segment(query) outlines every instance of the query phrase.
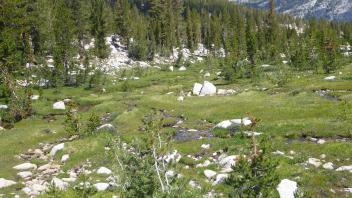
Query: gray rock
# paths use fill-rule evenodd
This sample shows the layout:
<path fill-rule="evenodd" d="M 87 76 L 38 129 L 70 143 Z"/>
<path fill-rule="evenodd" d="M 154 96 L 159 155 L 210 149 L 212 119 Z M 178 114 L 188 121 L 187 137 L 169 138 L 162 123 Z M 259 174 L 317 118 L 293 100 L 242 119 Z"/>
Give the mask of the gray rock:
<path fill-rule="evenodd" d="M 116 133 L 117 131 L 115 127 L 111 124 L 106 124 L 99 126 L 97 129 L 98 132 L 104 131 L 112 133 Z"/>
<path fill-rule="evenodd" d="M 97 183 L 93 185 L 98 191 L 104 191 L 108 189 L 110 185 L 107 183 Z"/>
<path fill-rule="evenodd" d="M 56 145 L 52 148 L 50 152 L 50 156 L 55 156 L 55 154 L 59 151 L 64 149 L 64 143 L 59 143 L 61 144 Z"/>
<path fill-rule="evenodd" d="M 37 165 L 30 163 L 27 162 L 27 163 L 20 164 L 16 166 L 13 167 L 13 169 L 23 171 L 32 169 L 36 169 L 37 167 Z"/>
<path fill-rule="evenodd" d="M 53 109 L 58 110 L 65 110 L 65 105 L 64 101 L 59 101 L 53 104 Z"/>
<path fill-rule="evenodd" d="M 11 180 L 3 179 L 5 178 L 0 178 L 0 189 L 3 188 L 11 186 L 16 184 L 16 182 Z"/>

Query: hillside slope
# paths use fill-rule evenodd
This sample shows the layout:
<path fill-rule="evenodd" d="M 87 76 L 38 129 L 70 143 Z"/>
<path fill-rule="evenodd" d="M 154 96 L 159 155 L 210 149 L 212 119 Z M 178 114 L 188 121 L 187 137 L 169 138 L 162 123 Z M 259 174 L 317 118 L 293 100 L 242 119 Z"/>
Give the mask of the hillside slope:
<path fill-rule="evenodd" d="M 323 18 L 330 20 L 338 20 L 347 21 L 352 20 L 352 0 L 289 0 L 291 1 L 283 0 L 276 0 L 277 8 L 279 12 L 291 14 L 298 17 L 308 18 L 312 17 Z M 244 3 L 257 8 L 265 8 L 269 5 L 267 0 L 229 0 L 238 3 Z"/>

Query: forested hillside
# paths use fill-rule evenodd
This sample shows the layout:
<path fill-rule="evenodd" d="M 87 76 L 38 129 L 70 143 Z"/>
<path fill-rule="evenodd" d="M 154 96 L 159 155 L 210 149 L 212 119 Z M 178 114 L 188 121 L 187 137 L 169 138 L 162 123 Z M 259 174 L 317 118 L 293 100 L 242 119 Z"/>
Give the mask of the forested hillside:
<path fill-rule="evenodd" d="M 43 197 L 257 197 L 349 197 L 352 191 L 351 161 L 352 103 L 352 21 L 329 21 L 322 19 L 302 19 L 286 14 L 277 13 L 274 0 L 268 0 L 268 10 L 254 9 L 225 0 L 0 0 L 0 196 Z"/>

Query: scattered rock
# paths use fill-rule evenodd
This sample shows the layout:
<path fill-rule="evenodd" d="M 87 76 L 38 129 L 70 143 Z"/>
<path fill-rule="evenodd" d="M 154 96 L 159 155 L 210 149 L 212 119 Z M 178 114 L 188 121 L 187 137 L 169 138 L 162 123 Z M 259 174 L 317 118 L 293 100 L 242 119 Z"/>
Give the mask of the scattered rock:
<path fill-rule="evenodd" d="M 325 144 L 327 142 L 323 139 L 320 139 L 316 142 L 319 144 Z"/>
<path fill-rule="evenodd" d="M 231 127 L 243 125 L 247 126 L 253 123 L 252 122 L 249 118 L 245 117 L 247 118 L 239 119 L 226 120 L 221 122 L 216 125 L 217 128 L 222 128 L 226 129 Z"/>
<path fill-rule="evenodd" d="M 61 161 L 62 162 L 66 162 L 69 158 L 70 157 L 69 154 L 66 154 L 62 156 Z"/>
<path fill-rule="evenodd" d="M 65 105 L 64 101 L 59 101 L 53 104 L 53 109 L 58 110 L 65 110 Z"/>
<path fill-rule="evenodd" d="M 50 152 L 50 156 L 53 156 L 51 157 L 55 156 L 55 154 L 59 151 L 64 149 L 64 143 L 59 143 L 61 144 L 56 145 L 52 148 Z"/>
<path fill-rule="evenodd" d="M 36 169 L 37 167 L 37 165 L 30 163 L 24 163 L 13 167 L 13 169 L 23 171 L 32 169 Z"/>
<path fill-rule="evenodd" d="M 166 171 L 165 175 L 168 177 L 175 177 L 176 176 L 176 172 L 173 170 L 170 170 Z"/>
<path fill-rule="evenodd" d="M 285 155 L 285 153 L 281 151 L 278 150 L 272 153 L 275 155 Z"/>
<path fill-rule="evenodd" d="M 309 158 L 308 160 L 308 164 L 310 164 L 316 167 L 317 168 L 321 166 L 322 164 L 320 160 L 315 158 Z"/>
<path fill-rule="evenodd" d="M 52 180 L 52 182 L 51 182 L 53 186 L 61 190 L 65 190 L 68 186 L 68 183 L 63 181 L 64 180 L 62 180 L 58 178 L 54 177 Z"/>
<path fill-rule="evenodd" d="M 194 180 L 190 180 L 189 183 L 189 184 L 192 188 L 196 188 L 201 189 L 200 185 L 195 181 Z"/>
<path fill-rule="evenodd" d="M 65 182 L 72 183 L 76 181 L 76 178 L 72 177 L 68 178 L 63 178 L 61 179 Z"/>
<path fill-rule="evenodd" d="M 16 182 L 11 180 L 3 179 L 5 178 L 0 178 L 0 189 L 3 188 L 11 186 L 16 184 Z"/>
<path fill-rule="evenodd" d="M 179 71 L 186 71 L 188 69 L 184 66 L 181 66 L 179 69 Z"/>
<path fill-rule="evenodd" d="M 352 173 L 352 165 L 350 166 L 342 166 L 336 169 L 336 171 L 351 171 Z"/>
<path fill-rule="evenodd" d="M 210 148 L 210 144 L 203 144 L 202 143 L 201 148 L 205 149 L 209 149 Z"/>
<path fill-rule="evenodd" d="M 294 181 L 289 180 L 287 179 L 283 179 L 285 180 L 281 180 L 281 181 L 277 188 L 278 192 L 279 192 L 280 198 L 294 198 L 298 187 L 297 188 L 297 183 Z"/>
<path fill-rule="evenodd" d="M 109 169 L 105 167 L 101 167 L 97 170 L 97 174 L 107 174 L 108 175 L 112 173 L 113 172 Z"/>
<path fill-rule="evenodd" d="M 169 70 L 173 72 L 174 71 L 174 67 L 172 65 L 171 67 L 170 65 Z"/>
<path fill-rule="evenodd" d="M 179 96 L 178 98 L 177 96 L 177 101 L 181 102 L 184 101 L 184 97 L 183 96 Z"/>
<path fill-rule="evenodd" d="M 202 96 L 209 96 L 207 95 L 211 96 L 216 94 L 216 90 L 217 90 L 215 86 L 211 83 L 207 81 L 204 81 L 203 86 L 201 90 L 199 95 Z"/>
<path fill-rule="evenodd" d="M 17 173 L 17 177 L 18 176 L 24 179 L 31 177 L 33 175 L 32 172 L 28 171 L 25 171 Z"/>
<path fill-rule="evenodd" d="M 208 72 L 204 74 L 204 77 L 210 77 L 210 73 Z"/>
<path fill-rule="evenodd" d="M 344 188 L 344 192 L 351 193 L 352 193 L 352 188 Z"/>
<path fill-rule="evenodd" d="M 217 173 L 215 171 L 211 170 L 204 170 L 204 174 L 209 180 L 213 178 L 213 176 L 214 178 Z"/>
<path fill-rule="evenodd" d="M 333 170 L 334 168 L 334 164 L 332 162 L 328 162 L 328 163 L 323 164 L 323 168 L 329 170 Z"/>
<path fill-rule="evenodd" d="M 335 80 L 336 78 L 336 76 L 327 76 L 329 77 L 325 77 L 324 80 Z"/>
<path fill-rule="evenodd" d="M 203 85 L 199 83 L 195 83 L 193 87 L 192 93 L 194 94 L 192 95 L 196 95 L 199 96 L 202 89 Z"/>
<path fill-rule="evenodd" d="M 6 105 L 1 104 L 0 107 L 0 109 L 8 109 L 8 106 Z"/>
<path fill-rule="evenodd" d="M 232 156 L 223 157 L 223 159 L 220 155 L 219 159 L 220 159 L 219 163 L 222 167 L 226 168 L 230 168 L 235 165 L 236 161 L 239 157 L 240 156 L 234 155 L 230 155 Z"/>
<path fill-rule="evenodd" d="M 181 154 L 179 154 L 177 150 L 172 151 L 174 152 L 168 154 L 163 157 L 163 159 L 164 159 L 166 163 L 170 163 L 172 162 L 176 163 L 179 162 L 180 158 L 181 160 Z"/>
<path fill-rule="evenodd" d="M 245 131 L 244 134 L 248 136 L 249 137 L 255 136 L 259 136 L 263 134 L 258 132 Z"/>
<path fill-rule="evenodd" d="M 214 180 L 213 185 L 216 185 L 221 183 L 225 181 L 225 180 L 228 176 L 228 174 L 218 174 L 216 177 L 215 182 Z"/>
<path fill-rule="evenodd" d="M 196 165 L 196 168 L 205 167 L 209 166 L 211 163 L 209 160 L 205 160 L 203 163 L 199 164 Z"/>
<path fill-rule="evenodd" d="M 33 95 L 29 98 L 32 100 L 38 100 L 40 96 L 38 95 Z"/>
<path fill-rule="evenodd" d="M 112 133 L 116 133 L 116 128 L 111 124 L 106 124 L 99 126 L 97 129 L 97 131 L 104 131 Z"/>
<path fill-rule="evenodd" d="M 93 185 L 98 191 L 104 191 L 108 189 L 110 185 L 111 184 L 105 183 L 97 183 Z"/>

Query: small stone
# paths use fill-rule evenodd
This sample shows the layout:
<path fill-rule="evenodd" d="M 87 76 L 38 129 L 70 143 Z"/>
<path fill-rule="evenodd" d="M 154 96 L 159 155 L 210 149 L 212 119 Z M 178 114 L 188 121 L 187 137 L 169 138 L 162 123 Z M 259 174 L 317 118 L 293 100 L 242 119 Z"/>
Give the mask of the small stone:
<path fill-rule="evenodd" d="M 297 185 L 298 184 L 294 181 L 289 180 L 287 179 L 283 179 L 285 180 L 281 180 L 281 181 L 277 188 L 278 192 L 279 192 L 280 198 L 295 198 L 295 194 L 298 188 Z"/>
<path fill-rule="evenodd" d="M 352 165 L 350 166 L 342 166 L 336 169 L 336 171 L 352 171 Z"/>
<path fill-rule="evenodd" d="M 13 167 L 13 169 L 22 171 L 26 170 L 35 169 L 37 168 L 37 165 L 30 163 L 24 163 Z"/>
<path fill-rule="evenodd" d="M 52 148 L 50 152 L 50 156 L 53 156 L 51 157 L 55 156 L 55 154 L 59 151 L 64 149 L 64 143 L 63 143 L 56 145 Z"/>
<path fill-rule="evenodd" d="M 56 110 L 65 110 L 65 105 L 64 101 L 59 101 L 53 104 L 53 109 Z"/>
<path fill-rule="evenodd" d="M 316 168 L 320 167 L 322 163 L 321 162 L 319 159 L 313 158 L 309 158 L 308 160 L 308 164 L 310 164 L 316 167 Z"/>
<path fill-rule="evenodd" d="M 0 178 L 0 189 L 3 188 L 11 186 L 16 184 L 16 182 L 11 180 L 3 179 L 5 178 Z"/>
<path fill-rule="evenodd" d="M 24 179 L 27 178 L 31 177 L 32 176 L 32 172 L 28 171 L 25 171 L 17 173 L 17 177 L 18 176 Z"/>
<path fill-rule="evenodd" d="M 98 191 L 104 191 L 108 189 L 110 185 L 107 183 L 97 183 L 93 185 Z"/>
<path fill-rule="evenodd" d="M 328 162 L 328 163 L 323 164 L 323 168 L 329 170 L 333 170 L 334 168 L 334 166 L 332 162 Z"/>
<path fill-rule="evenodd" d="M 186 71 L 188 69 L 186 67 L 182 66 L 179 68 L 179 71 Z"/>
<path fill-rule="evenodd" d="M 215 182 L 214 180 L 213 185 L 216 185 L 221 183 L 225 181 L 225 180 L 228 176 L 228 174 L 218 174 L 216 177 Z"/>
<path fill-rule="evenodd" d="M 210 144 L 203 144 L 202 143 L 201 148 L 205 149 L 209 149 L 210 148 Z"/>
<path fill-rule="evenodd" d="M 107 174 L 108 175 L 112 173 L 113 172 L 109 169 L 105 167 L 101 167 L 97 170 L 97 174 Z"/>
<path fill-rule="evenodd" d="M 173 170 L 169 170 L 164 174 L 168 177 L 174 177 L 176 174 L 177 173 Z"/>
<path fill-rule="evenodd" d="M 320 139 L 316 142 L 319 144 L 325 144 L 327 142 L 323 139 Z"/>
<path fill-rule="evenodd" d="M 209 180 L 214 177 L 216 176 L 214 175 L 218 174 L 214 171 L 212 170 L 206 170 L 205 169 L 204 174 Z"/>
<path fill-rule="evenodd" d="M 116 133 L 116 128 L 111 124 L 105 124 L 100 126 L 95 130 L 100 131 L 104 131 L 112 133 Z"/>
<path fill-rule="evenodd" d="M 52 182 L 52 185 L 61 190 L 65 190 L 68 186 L 68 183 L 63 181 L 63 180 L 60 179 L 55 177 L 54 179 L 53 177 L 51 184 Z"/>
<path fill-rule="evenodd" d="M 38 100 L 40 96 L 38 95 L 33 95 L 29 98 L 32 100 Z"/>
<path fill-rule="evenodd" d="M 184 97 L 183 96 L 179 96 L 178 98 L 177 96 L 177 101 L 181 102 L 184 101 Z"/>
<path fill-rule="evenodd" d="M 0 104 L 0 109 L 8 109 L 8 106 L 6 105 Z"/>
<path fill-rule="evenodd" d="M 70 157 L 69 154 L 66 154 L 62 156 L 61 161 L 62 162 L 66 162 L 69 158 Z"/>

